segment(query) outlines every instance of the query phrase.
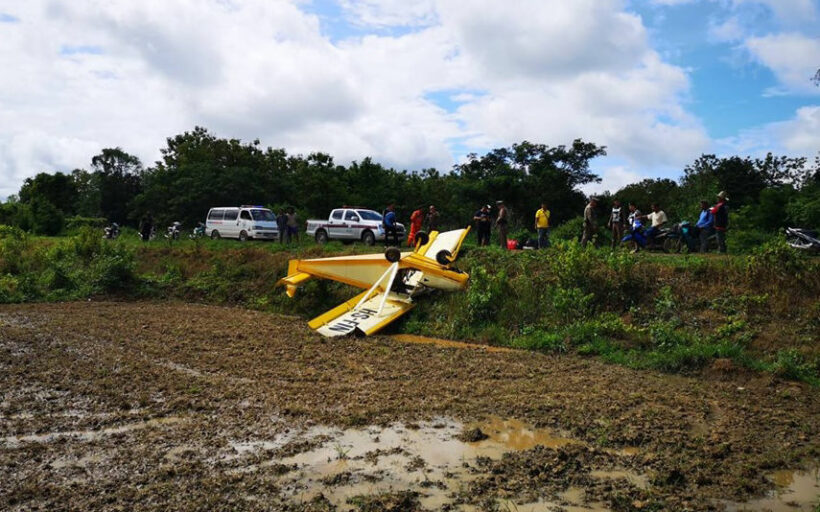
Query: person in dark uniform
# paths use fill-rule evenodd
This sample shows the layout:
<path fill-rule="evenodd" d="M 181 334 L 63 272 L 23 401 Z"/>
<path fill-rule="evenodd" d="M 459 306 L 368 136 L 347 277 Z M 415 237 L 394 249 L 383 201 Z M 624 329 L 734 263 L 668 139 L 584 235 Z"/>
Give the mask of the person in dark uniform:
<path fill-rule="evenodd" d="M 145 242 L 149 241 L 153 228 L 153 221 L 152 214 L 148 210 L 141 220 L 140 225 L 140 231 L 141 239 Z"/>
<path fill-rule="evenodd" d="M 475 223 L 479 246 L 489 246 L 492 220 L 490 213 L 490 205 L 483 205 L 474 215 L 473 219 Z"/>

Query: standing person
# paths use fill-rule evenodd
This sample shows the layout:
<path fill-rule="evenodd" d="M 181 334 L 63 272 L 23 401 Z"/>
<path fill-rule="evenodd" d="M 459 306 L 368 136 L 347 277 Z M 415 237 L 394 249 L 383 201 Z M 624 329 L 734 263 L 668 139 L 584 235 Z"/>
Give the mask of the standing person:
<path fill-rule="evenodd" d="M 726 241 L 726 235 L 728 227 L 728 206 L 726 204 L 729 200 L 725 191 L 721 191 L 718 195 L 718 203 L 712 207 L 711 211 L 714 221 L 713 225 L 718 243 L 718 249 L 720 253 L 724 254 L 727 252 Z"/>
<path fill-rule="evenodd" d="M 392 240 L 394 246 L 398 246 L 399 244 L 396 220 L 395 208 L 393 203 L 388 205 L 383 217 L 383 225 L 385 232 L 385 245 L 390 245 L 390 241 Z"/>
<path fill-rule="evenodd" d="M 287 228 L 287 240 L 289 244 L 294 238 L 297 243 L 299 239 L 299 232 L 297 215 L 296 215 L 294 207 L 289 207 L 287 211 L 287 223 L 286 221 Z"/>
<path fill-rule="evenodd" d="M 582 247 L 586 247 L 587 243 L 593 240 L 594 235 L 597 231 L 597 217 L 595 209 L 597 206 L 597 199 L 592 196 L 584 210 L 583 219 L 583 231 L 581 241 Z"/>
<path fill-rule="evenodd" d="M 535 213 L 535 227 L 538 234 L 538 249 L 548 248 L 550 244 L 549 239 L 549 230 L 550 226 L 549 221 L 550 217 L 550 213 L 545 202 L 541 202 L 541 208 Z"/>
<path fill-rule="evenodd" d="M 279 233 L 279 242 L 284 244 L 287 236 L 287 221 L 288 219 L 286 209 L 281 209 L 279 214 L 276 218 L 277 226 Z"/>
<path fill-rule="evenodd" d="M 622 208 L 620 200 L 614 199 L 613 206 L 607 224 L 611 232 L 612 239 L 611 248 L 614 250 L 620 242 L 624 235 L 624 229 L 626 222 L 626 211 Z"/>
<path fill-rule="evenodd" d="M 423 207 L 419 206 L 411 215 L 410 220 L 410 229 L 407 242 L 409 247 L 414 247 L 416 234 L 421 230 L 424 218 L 424 214 Z"/>
<path fill-rule="evenodd" d="M 711 235 L 713 230 L 714 220 L 708 201 L 704 200 L 700 200 L 701 212 L 695 227 L 698 231 L 698 236 L 700 244 L 700 253 L 708 253 L 708 239 Z"/>
<path fill-rule="evenodd" d="M 434 231 L 438 231 L 439 227 L 439 220 L 440 214 L 434 205 L 430 205 L 428 211 L 427 215 L 427 219 L 428 233 L 432 233 Z"/>
<path fill-rule="evenodd" d="M 509 215 L 508 210 L 503 200 L 498 200 L 496 204 L 499 210 L 495 224 L 498 228 L 499 240 L 502 249 L 507 249 L 507 238 L 509 219 Z"/>
<path fill-rule="evenodd" d="M 146 242 L 150 240 L 151 233 L 153 229 L 153 221 L 152 214 L 148 210 L 141 220 L 140 225 L 140 233 L 142 241 Z"/>
<path fill-rule="evenodd" d="M 475 213 L 473 219 L 476 224 L 476 229 L 478 240 L 478 246 L 485 246 L 489 245 L 491 226 L 490 205 L 484 205 Z"/>

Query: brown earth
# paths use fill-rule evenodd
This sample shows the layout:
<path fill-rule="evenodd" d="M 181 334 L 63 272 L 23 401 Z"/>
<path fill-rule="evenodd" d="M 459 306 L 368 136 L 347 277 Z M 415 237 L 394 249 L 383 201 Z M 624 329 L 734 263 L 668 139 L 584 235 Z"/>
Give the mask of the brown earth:
<path fill-rule="evenodd" d="M 312 425 L 355 427 L 423 422 L 445 417 L 469 423 L 491 417 L 512 418 L 565 433 L 579 442 L 551 448 L 536 446 L 495 459 L 479 458 L 469 469 L 471 476 L 443 509 L 470 505 L 492 509 L 500 498 L 525 502 L 554 498 L 571 488 L 584 488 L 588 499 L 614 510 L 720 510 L 722 500 L 743 501 L 761 496 L 775 485 L 766 475 L 780 469 L 816 468 L 820 459 L 820 398 L 816 388 L 718 364 L 694 378 L 628 369 L 577 356 L 550 356 L 529 352 L 500 352 L 405 342 L 387 337 L 327 340 L 309 331 L 302 320 L 238 309 L 184 304 L 87 302 L 79 303 L 0 306 L 0 510 L 332 510 L 334 505 L 322 497 L 301 500 L 285 497 L 282 477 L 295 470 L 280 459 L 310 450 L 328 439 L 296 436 L 284 444 L 245 452 L 236 443 L 278 438 Z M 354 499 L 350 505 L 365 510 L 420 508 L 413 492 L 404 492 Z M 617 468 L 647 476 L 645 487 L 625 479 L 606 481 L 593 478 L 595 471 Z M 326 482 L 336 486 L 352 475 L 340 474 Z"/>

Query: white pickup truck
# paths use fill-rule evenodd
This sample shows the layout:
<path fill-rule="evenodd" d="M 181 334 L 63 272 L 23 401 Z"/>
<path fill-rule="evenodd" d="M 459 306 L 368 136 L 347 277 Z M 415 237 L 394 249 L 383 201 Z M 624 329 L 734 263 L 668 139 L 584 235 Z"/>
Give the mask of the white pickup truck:
<path fill-rule="evenodd" d="M 317 242 L 321 244 L 330 240 L 353 241 L 361 241 L 367 245 L 373 245 L 378 241 L 384 240 L 385 234 L 382 222 L 382 214 L 372 210 L 360 208 L 341 208 L 332 210 L 327 220 L 307 220 L 307 235 L 314 237 Z M 403 239 L 405 235 L 405 227 L 397 222 L 397 229 L 399 240 Z"/>

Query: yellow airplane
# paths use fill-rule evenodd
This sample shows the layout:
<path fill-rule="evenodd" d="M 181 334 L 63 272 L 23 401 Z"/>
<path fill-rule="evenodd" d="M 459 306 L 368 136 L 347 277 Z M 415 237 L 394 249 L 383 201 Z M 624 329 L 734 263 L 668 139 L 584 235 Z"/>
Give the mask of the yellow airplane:
<path fill-rule="evenodd" d="M 414 251 L 402 252 L 396 247 L 388 248 L 384 254 L 374 254 L 289 261 L 288 275 L 277 282 L 276 286 L 285 286 L 287 295 L 292 298 L 299 287 L 314 277 L 333 280 L 366 290 L 348 301 L 310 321 L 309 326 L 324 336 L 331 337 L 356 333 L 368 335 L 375 333 L 414 307 L 414 298 L 432 289 L 451 291 L 465 290 L 469 275 L 452 267 L 470 227 L 441 233 L 434 231 L 428 235 L 422 231 L 416 235 L 417 243 Z"/>

